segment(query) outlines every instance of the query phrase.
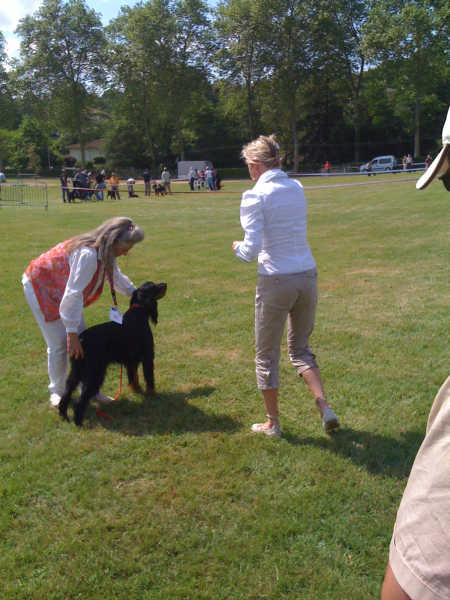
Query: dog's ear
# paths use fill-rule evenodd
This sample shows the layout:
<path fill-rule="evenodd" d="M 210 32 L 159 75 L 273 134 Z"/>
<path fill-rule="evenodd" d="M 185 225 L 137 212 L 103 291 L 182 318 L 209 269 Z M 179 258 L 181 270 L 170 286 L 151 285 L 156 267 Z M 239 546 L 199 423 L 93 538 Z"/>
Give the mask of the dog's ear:
<path fill-rule="evenodd" d="M 155 301 L 153 301 L 150 307 L 149 315 L 153 323 L 156 325 L 158 321 L 158 315 L 157 302 Z"/>

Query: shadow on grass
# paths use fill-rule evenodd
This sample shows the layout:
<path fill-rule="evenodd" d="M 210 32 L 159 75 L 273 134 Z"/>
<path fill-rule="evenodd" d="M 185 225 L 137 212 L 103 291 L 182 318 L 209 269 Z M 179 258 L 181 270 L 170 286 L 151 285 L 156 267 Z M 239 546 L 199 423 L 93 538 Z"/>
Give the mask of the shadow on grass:
<path fill-rule="evenodd" d="M 363 431 L 359 431 L 348 428 L 342 428 L 330 437 L 324 438 L 301 438 L 287 433 L 283 437 L 290 443 L 296 445 L 309 445 L 324 449 L 349 459 L 359 466 L 363 467 L 370 473 L 383 475 L 395 478 L 403 478 L 409 475 L 416 454 L 424 437 L 424 432 L 409 431 L 403 434 L 399 440 L 386 436 Z"/>
<path fill-rule="evenodd" d="M 130 400 L 125 394 L 116 404 L 103 407 L 102 412 L 112 416 L 114 420 L 100 419 L 96 416 L 94 409 L 90 407 L 84 423 L 89 427 L 101 426 L 112 431 L 116 431 L 126 435 L 143 436 L 151 434 L 159 434 L 193 432 L 231 432 L 240 428 L 241 424 L 226 415 L 209 414 L 188 402 L 196 399 L 206 397 L 215 391 L 213 387 L 196 387 L 186 393 L 180 392 L 163 392 L 154 397 L 143 397 L 139 400 Z"/>

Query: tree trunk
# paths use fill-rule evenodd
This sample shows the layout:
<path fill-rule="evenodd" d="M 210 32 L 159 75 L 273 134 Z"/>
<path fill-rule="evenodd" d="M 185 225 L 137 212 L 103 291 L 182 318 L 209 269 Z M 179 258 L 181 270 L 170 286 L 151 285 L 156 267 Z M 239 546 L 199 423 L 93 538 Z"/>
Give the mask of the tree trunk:
<path fill-rule="evenodd" d="M 291 114 L 291 132 L 293 148 L 293 171 L 297 173 L 299 164 L 298 145 L 297 119 L 296 116 L 296 99 L 295 92 L 292 103 Z"/>
<path fill-rule="evenodd" d="M 79 124 L 78 131 L 80 143 L 81 164 L 84 169 L 86 161 L 85 158 L 85 144 L 84 135 L 82 129 L 81 124 Z"/>
<path fill-rule="evenodd" d="M 354 162 L 358 163 L 360 160 L 360 133 L 361 129 L 360 122 L 360 114 L 359 107 L 357 107 L 354 114 L 353 124 L 354 128 Z"/>
<path fill-rule="evenodd" d="M 252 90 L 251 80 L 248 77 L 246 82 L 247 100 L 247 107 L 248 127 L 251 140 L 255 137 L 254 127 L 253 114 Z"/>
<path fill-rule="evenodd" d="M 415 117 L 414 122 L 415 120 L 414 139 L 414 158 L 420 157 L 420 101 L 418 97 L 416 97 L 415 108 Z"/>

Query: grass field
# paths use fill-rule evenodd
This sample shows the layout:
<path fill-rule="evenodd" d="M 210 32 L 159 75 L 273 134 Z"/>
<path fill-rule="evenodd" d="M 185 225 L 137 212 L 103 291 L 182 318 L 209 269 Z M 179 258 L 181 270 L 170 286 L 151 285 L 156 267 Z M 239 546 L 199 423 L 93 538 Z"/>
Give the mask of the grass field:
<path fill-rule="evenodd" d="M 264 417 L 262 402 L 255 387 L 253 341 L 253 301 L 257 264 L 244 264 L 234 258 L 230 242 L 241 237 L 238 190 L 247 187 L 246 182 L 227 183 L 222 194 L 177 194 L 156 200 L 124 198 L 119 202 L 61 204 L 58 187 L 49 187 L 49 209 L 0 207 L 1 313 L 0 488 L 0 598 L 10 599 L 243 599 L 358 600 L 378 597 L 396 511 L 415 455 L 423 437 L 429 409 L 435 393 L 448 374 L 448 245 L 449 199 L 441 183 L 417 193 L 413 182 L 308 190 L 309 238 L 319 269 L 319 308 L 311 346 L 317 355 L 330 401 L 341 419 L 341 432 L 330 438 L 325 435 L 306 388 L 289 365 L 284 347 L 281 366 L 280 407 L 284 436 L 280 441 L 251 435 L 248 426 Z M 108 409 L 115 421 L 99 421 L 91 407 L 82 430 L 61 421 L 48 402 L 45 346 L 22 292 L 20 277 L 29 260 L 63 239 L 92 228 L 113 215 L 129 215 L 146 231 L 146 239 L 119 263 L 137 285 L 148 279 L 168 282 L 168 293 L 160 303 L 160 323 L 155 327 L 157 398 L 149 400 L 124 390 L 120 401 Z M 107 293 L 84 313 L 88 326 L 107 319 L 111 297 Z M 103 390 L 109 394 L 117 391 L 119 368 L 111 368 Z M 122 310 L 127 300 L 119 297 Z"/>

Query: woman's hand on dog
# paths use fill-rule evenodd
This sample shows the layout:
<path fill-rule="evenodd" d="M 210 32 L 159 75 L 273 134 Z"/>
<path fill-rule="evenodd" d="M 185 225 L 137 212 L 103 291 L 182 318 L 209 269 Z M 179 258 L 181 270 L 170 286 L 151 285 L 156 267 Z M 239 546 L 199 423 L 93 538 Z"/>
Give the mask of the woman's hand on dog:
<path fill-rule="evenodd" d="M 84 357 L 84 353 L 77 333 L 73 332 L 67 332 L 67 352 L 71 358 L 72 357 L 76 359 Z"/>

